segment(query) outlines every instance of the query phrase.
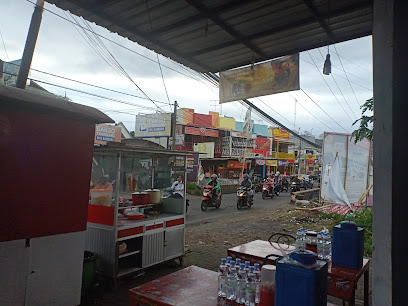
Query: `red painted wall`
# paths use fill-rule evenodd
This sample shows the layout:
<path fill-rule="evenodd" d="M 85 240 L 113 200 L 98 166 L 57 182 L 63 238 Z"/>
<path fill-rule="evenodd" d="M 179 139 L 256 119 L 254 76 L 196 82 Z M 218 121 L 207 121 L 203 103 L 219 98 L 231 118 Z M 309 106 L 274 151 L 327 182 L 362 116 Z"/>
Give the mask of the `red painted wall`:
<path fill-rule="evenodd" d="M 210 115 L 200 114 L 194 113 L 194 125 L 205 127 L 211 127 L 212 125 L 212 116 Z"/>
<path fill-rule="evenodd" d="M 53 113 L 38 112 L 21 108 L 11 109 L 7 108 L 0 111 L 0 203 L 1 210 L 0 217 L 0 241 L 28 238 L 86 230 L 90 178 L 93 152 L 94 124 L 66 117 Z"/>

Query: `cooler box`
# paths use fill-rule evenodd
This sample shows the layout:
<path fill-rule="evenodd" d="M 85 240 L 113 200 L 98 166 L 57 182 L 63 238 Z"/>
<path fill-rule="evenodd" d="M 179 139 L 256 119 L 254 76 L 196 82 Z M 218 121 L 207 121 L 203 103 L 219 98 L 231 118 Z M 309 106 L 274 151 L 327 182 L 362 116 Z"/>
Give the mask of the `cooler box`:
<path fill-rule="evenodd" d="M 355 222 L 347 221 L 343 221 L 338 225 L 334 226 L 333 230 L 332 251 L 332 264 L 338 266 L 347 268 L 355 270 L 360 270 L 363 264 L 364 244 L 364 228 L 358 227 Z"/>
<path fill-rule="evenodd" d="M 327 306 L 327 286 L 328 266 L 327 262 L 316 259 L 316 254 L 312 252 L 307 251 L 300 253 L 294 252 L 276 262 L 276 273 L 275 296 L 275 306 Z"/>

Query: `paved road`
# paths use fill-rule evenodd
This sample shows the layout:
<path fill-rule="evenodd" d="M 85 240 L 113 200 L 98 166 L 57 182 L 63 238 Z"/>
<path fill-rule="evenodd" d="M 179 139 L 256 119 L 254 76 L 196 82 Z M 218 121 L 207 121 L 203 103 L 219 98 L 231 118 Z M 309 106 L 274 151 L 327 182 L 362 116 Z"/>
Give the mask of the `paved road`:
<path fill-rule="evenodd" d="M 201 211 L 201 201 L 202 197 L 196 196 L 189 196 L 190 201 L 190 205 L 186 217 L 186 223 L 189 224 L 225 215 L 237 214 L 242 213 L 246 213 L 246 207 L 238 211 L 236 204 L 236 194 L 234 193 L 232 194 L 226 194 L 222 196 L 222 200 L 221 207 L 217 209 L 210 207 L 205 212 Z M 268 208 L 279 208 L 290 207 L 290 192 L 285 193 L 281 193 L 278 197 L 276 196 L 272 199 L 268 198 L 263 200 L 260 193 L 255 194 L 254 201 L 254 205 L 249 209 L 254 210 L 258 210 Z"/>

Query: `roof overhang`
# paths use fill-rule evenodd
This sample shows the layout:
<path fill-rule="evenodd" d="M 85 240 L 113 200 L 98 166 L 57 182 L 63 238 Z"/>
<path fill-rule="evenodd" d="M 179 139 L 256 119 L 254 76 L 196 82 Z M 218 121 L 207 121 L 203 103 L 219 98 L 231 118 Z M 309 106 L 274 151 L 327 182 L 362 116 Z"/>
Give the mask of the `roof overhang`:
<path fill-rule="evenodd" d="M 373 14 L 373 0 L 293 0 L 289 1 L 269 0 L 202 0 L 173 0 L 169 1 L 157 0 L 46 0 L 61 8 L 84 18 L 150 49 L 200 72 L 218 72 L 233 68 L 327 45 L 366 36 L 372 34 Z"/>

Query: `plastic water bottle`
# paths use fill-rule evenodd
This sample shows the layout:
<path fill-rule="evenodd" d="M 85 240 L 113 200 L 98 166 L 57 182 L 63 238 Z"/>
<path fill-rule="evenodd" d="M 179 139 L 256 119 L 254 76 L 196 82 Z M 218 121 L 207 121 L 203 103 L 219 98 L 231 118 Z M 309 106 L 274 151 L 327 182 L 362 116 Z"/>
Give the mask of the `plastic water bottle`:
<path fill-rule="evenodd" d="M 247 274 L 244 269 L 246 264 L 242 263 L 240 265 L 240 268 L 237 274 L 237 283 L 236 298 L 236 302 L 239 304 L 245 304 L 246 294 L 246 278 Z"/>
<path fill-rule="evenodd" d="M 249 272 L 250 262 L 249 261 L 245 261 L 245 268 L 244 269 L 247 275 Z"/>
<path fill-rule="evenodd" d="M 231 265 L 232 257 L 230 256 L 229 255 L 226 259 L 226 264 L 227 274 L 229 273 L 230 263 Z"/>
<path fill-rule="evenodd" d="M 255 303 L 258 304 L 260 300 L 260 293 L 261 287 L 260 289 L 261 277 L 261 270 L 259 264 L 260 263 L 255 263 L 254 266 L 255 281 L 256 287 Z"/>
<path fill-rule="evenodd" d="M 226 297 L 225 288 L 225 282 L 227 275 L 226 259 L 224 258 L 222 258 L 221 263 L 219 267 L 218 286 L 218 296 L 221 297 Z"/>
<path fill-rule="evenodd" d="M 254 267 L 252 265 L 247 276 L 246 283 L 246 298 L 245 305 L 248 306 L 255 306 L 256 286 L 255 280 L 256 278 L 254 271 Z"/>
<path fill-rule="evenodd" d="M 237 279 L 237 270 L 235 266 L 235 262 L 231 261 L 229 270 L 229 274 L 227 276 L 225 284 L 226 292 L 226 297 L 228 300 L 235 301 L 236 297 Z"/>
<path fill-rule="evenodd" d="M 323 255 L 324 255 L 323 259 L 329 261 L 331 260 L 331 238 L 329 232 L 326 232 L 323 236 L 323 242 L 324 250 Z"/>
<path fill-rule="evenodd" d="M 322 260 L 324 259 L 324 255 L 323 240 L 323 232 L 318 232 L 317 237 L 317 247 L 318 259 Z"/>
<path fill-rule="evenodd" d="M 303 229 L 301 228 L 297 230 L 296 239 L 296 252 L 301 252 L 305 250 L 305 234 Z"/>
<path fill-rule="evenodd" d="M 235 263 L 236 267 L 238 268 L 239 267 L 241 263 L 241 259 L 240 258 L 236 258 Z"/>

